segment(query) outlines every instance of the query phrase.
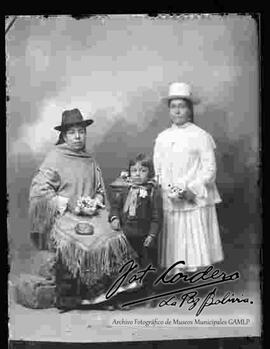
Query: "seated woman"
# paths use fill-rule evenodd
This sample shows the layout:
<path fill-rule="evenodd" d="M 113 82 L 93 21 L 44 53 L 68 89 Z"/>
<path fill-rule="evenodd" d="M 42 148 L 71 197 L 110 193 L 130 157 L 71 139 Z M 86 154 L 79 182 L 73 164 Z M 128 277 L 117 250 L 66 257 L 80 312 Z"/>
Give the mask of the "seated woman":
<path fill-rule="evenodd" d="M 30 215 L 32 226 L 32 239 L 40 249 L 47 249 L 56 251 L 57 256 L 56 273 L 56 281 L 58 300 L 76 294 L 79 300 L 87 299 L 91 303 L 97 302 L 97 297 L 105 293 L 114 275 L 125 262 L 134 257 L 134 253 L 123 234 L 112 230 L 108 221 L 108 205 L 101 171 L 93 158 L 86 150 L 86 127 L 93 123 L 92 119 L 84 120 L 78 109 L 64 111 L 62 115 L 62 124 L 54 128 L 60 132 L 59 139 L 53 150 L 49 153 L 33 178 L 30 191 Z M 73 280 L 71 285 L 67 280 Z"/>

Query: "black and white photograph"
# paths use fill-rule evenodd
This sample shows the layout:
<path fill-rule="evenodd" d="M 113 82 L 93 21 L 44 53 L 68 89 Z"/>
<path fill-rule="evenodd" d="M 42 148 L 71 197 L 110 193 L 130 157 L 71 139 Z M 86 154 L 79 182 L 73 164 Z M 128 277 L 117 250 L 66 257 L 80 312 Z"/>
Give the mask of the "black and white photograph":
<path fill-rule="evenodd" d="M 63 343 L 144 342 L 176 340 L 243 338 L 260 338 L 262 331 L 261 280 L 262 214 L 260 184 L 261 125 L 260 120 L 260 54 L 259 19 L 250 14 L 216 14 L 173 15 L 115 14 L 75 17 L 71 15 L 28 15 L 6 16 L 5 50 L 6 54 L 6 112 L 8 213 L 7 217 L 8 259 L 9 264 L 8 293 L 9 341 Z"/>

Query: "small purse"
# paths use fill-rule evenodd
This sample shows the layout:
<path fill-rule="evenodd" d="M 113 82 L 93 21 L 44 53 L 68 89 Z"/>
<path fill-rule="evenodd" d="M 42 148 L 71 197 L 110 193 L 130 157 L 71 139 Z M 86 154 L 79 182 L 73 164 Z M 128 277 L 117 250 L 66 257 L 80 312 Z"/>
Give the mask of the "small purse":
<path fill-rule="evenodd" d="M 86 222 L 82 222 L 77 224 L 76 224 L 75 228 L 75 232 L 80 235 L 93 235 L 94 233 L 94 229 L 93 225 L 90 224 Z"/>

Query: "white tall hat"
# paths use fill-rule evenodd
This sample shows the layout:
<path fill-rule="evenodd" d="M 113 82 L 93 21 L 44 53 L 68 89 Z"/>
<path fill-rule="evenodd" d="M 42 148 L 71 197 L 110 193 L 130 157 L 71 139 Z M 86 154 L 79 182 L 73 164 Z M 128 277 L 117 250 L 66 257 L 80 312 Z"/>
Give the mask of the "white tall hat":
<path fill-rule="evenodd" d="M 185 83 L 179 82 L 175 82 L 169 85 L 169 92 L 168 97 L 165 98 L 166 102 L 167 101 L 178 98 L 182 98 L 190 100 L 193 104 L 197 104 L 200 103 L 200 100 L 192 95 L 191 86 Z"/>

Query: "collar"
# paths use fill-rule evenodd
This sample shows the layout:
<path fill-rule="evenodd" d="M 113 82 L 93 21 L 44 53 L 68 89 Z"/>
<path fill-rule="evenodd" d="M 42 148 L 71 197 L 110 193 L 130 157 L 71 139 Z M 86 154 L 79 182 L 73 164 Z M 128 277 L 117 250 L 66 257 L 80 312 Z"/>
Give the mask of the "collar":
<path fill-rule="evenodd" d="M 171 125 L 171 129 L 174 130 L 185 129 L 192 125 L 192 123 L 190 122 L 186 122 L 185 124 L 178 126 L 174 124 Z"/>
<path fill-rule="evenodd" d="M 131 183 L 129 186 L 130 189 L 140 189 L 149 190 L 155 185 L 154 181 L 150 180 L 145 183 L 140 185 L 134 184 Z"/>
<path fill-rule="evenodd" d="M 84 158 L 92 158 L 92 157 L 86 150 L 82 150 L 76 151 L 67 146 L 66 142 L 55 146 L 57 152 L 59 152 L 67 156 L 77 157 Z"/>

